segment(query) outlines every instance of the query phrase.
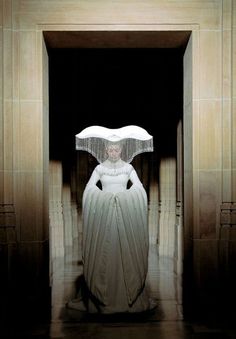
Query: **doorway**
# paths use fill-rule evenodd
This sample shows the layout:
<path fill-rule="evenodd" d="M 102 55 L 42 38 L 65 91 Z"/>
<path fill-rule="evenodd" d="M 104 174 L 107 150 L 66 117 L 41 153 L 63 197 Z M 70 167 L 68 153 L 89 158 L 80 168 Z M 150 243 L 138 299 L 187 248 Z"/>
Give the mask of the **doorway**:
<path fill-rule="evenodd" d="M 55 268 L 74 261 L 80 261 L 81 210 L 81 199 L 84 186 L 96 163 L 92 156 L 75 152 L 74 137 L 81 129 L 90 125 L 101 125 L 112 128 L 133 124 L 143 126 L 154 138 L 154 153 L 137 156 L 133 164 L 143 182 L 149 198 L 150 243 L 154 245 L 151 266 L 153 271 L 151 278 L 157 297 L 163 298 L 163 305 L 167 296 L 162 294 L 176 292 L 174 285 L 161 292 L 155 276 L 168 268 L 171 273 L 171 285 L 176 279 L 176 274 L 181 275 L 183 223 L 183 201 L 182 197 L 183 183 L 183 148 L 182 144 L 184 107 L 183 88 L 183 57 L 188 39 L 185 43 L 173 48 L 139 47 L 130 46 L 126 40 L 126 46 L 102 48 L 95 43 L 95 47 L 82 46 L 81 48 L 54 48 L 48 42 L 49 66 L 49 82 L 50 86 L 49 97 L 49 139 L 51 196 L 50 203 L 55 207 L 50 209 L 51 230 L 51 252 L 55 254 L 51 261 L 51 280 L 55 287 L 55 274 L 61 274 Z M 61 298 L 62 304 L 75 293 L 75 284 L 70 285 L 69 280 L 74 278 L 74 283 L 81 269 L 81 265 L 67 265 L 60 282 L 64 289 Z M 57 310 L 53 313 L 57 316 L 61 301 L 53 305 Z M 65 274 L 67 274 L 67 291 L 65 287 Z M 46 35 L 46 42 L 51 40 Z M 83 166 L 79 166 L 83 158 Z"/>

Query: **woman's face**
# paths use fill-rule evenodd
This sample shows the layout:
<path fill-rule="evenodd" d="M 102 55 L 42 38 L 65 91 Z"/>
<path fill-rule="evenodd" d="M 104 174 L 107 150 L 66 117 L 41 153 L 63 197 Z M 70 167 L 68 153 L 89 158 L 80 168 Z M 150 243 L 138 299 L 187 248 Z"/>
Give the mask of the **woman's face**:
<path fill-rule="evenodd" d="M 116 161 L 120 159 L 121 152 L 121 148 L 120 145 L 109 145 L 107 148 L 107 150 L 108 158 L 113 161 Z"/>

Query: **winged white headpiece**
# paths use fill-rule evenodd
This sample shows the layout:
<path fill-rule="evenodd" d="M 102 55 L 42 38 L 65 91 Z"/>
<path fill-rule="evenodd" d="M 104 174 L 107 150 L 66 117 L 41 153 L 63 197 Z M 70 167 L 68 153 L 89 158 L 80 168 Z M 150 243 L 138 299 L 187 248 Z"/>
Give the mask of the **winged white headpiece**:
<path fill-rule="evenodd" d="M 146 152 L 153 152 L 153 137 L 143 128 L 135 125 L 131 125 L 115 129 L 108 128 L 94 125 L 86 128 L 76 135 L 76 149 L 86 151 L 90 153 L 101 163 L 107 159 L 106 147 L 110 144 L 120 144 L 122 147 L 121 159 L 127 162 L 131 162 L 135 156 L 141 153 Z"/>

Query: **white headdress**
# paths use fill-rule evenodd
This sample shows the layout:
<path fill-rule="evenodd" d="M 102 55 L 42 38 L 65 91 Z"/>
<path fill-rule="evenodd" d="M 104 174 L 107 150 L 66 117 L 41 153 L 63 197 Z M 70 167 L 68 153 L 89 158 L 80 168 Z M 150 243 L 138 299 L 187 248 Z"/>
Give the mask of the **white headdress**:
<path fill-rule="evenodd" d="M 121 128 L 115 129 L 110 129 L 105 127 L 99 126 L 91 126 L 86 128 L 76 135 L 76 149 L 86 151 L 90 153 L 97 159 L 99 163 L 104 162 L 107 158 L 106 148 L 108 144 L 113 143 L 122 145 L 121 159 L 128 163 L 132 161 L 135 156 L 141 153 L 146 152 L 153 152 L 153 137 L 144 129 L 138 126 L 133 125 L 129 125 Z"/>

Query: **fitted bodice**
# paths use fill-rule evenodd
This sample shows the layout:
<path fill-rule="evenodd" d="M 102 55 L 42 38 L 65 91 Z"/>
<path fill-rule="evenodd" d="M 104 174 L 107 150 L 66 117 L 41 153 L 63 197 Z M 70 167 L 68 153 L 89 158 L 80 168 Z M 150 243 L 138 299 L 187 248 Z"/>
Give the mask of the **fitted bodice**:
<path fill-rule="evenodd" d="M 121 174 L 113 175 L 103 174 L 100 179 L 102 186 L 102 190 L 105 192 L 112 192 L 116 193 L 117 192 L 126 190 L 128 181 L 129 179 L 127 174 Z"/>
<path fill-rule="evenodd" d="M 121 160 L 116 166 L 107 162 L 97 165 L 86 187 L 86 191 L 91 188 L 92 188 L 96 185 L 99 180 L 102 185 L 102 191 L 115 193 L 125 191 L 127 188 L 127 184 L 130 179 L 132 184 L 137 186 L 143 187 L 132 165 L 125 162 Z"/>
<path fill-rule="evenodd" d="M 126 190 L 131 171 L 133 170 L 133 167 L 129 164 L 122 162 L 121 165 L 123 166 L 116 167 L 112 167 L 110 168 L 105 165 L 107 164 L 101 164 L 97 166 L 96 171 L 98 173 L 99 179 L 102 185 L 102 190 L 105 192 L 110 192 L 114 193 Z"/>

